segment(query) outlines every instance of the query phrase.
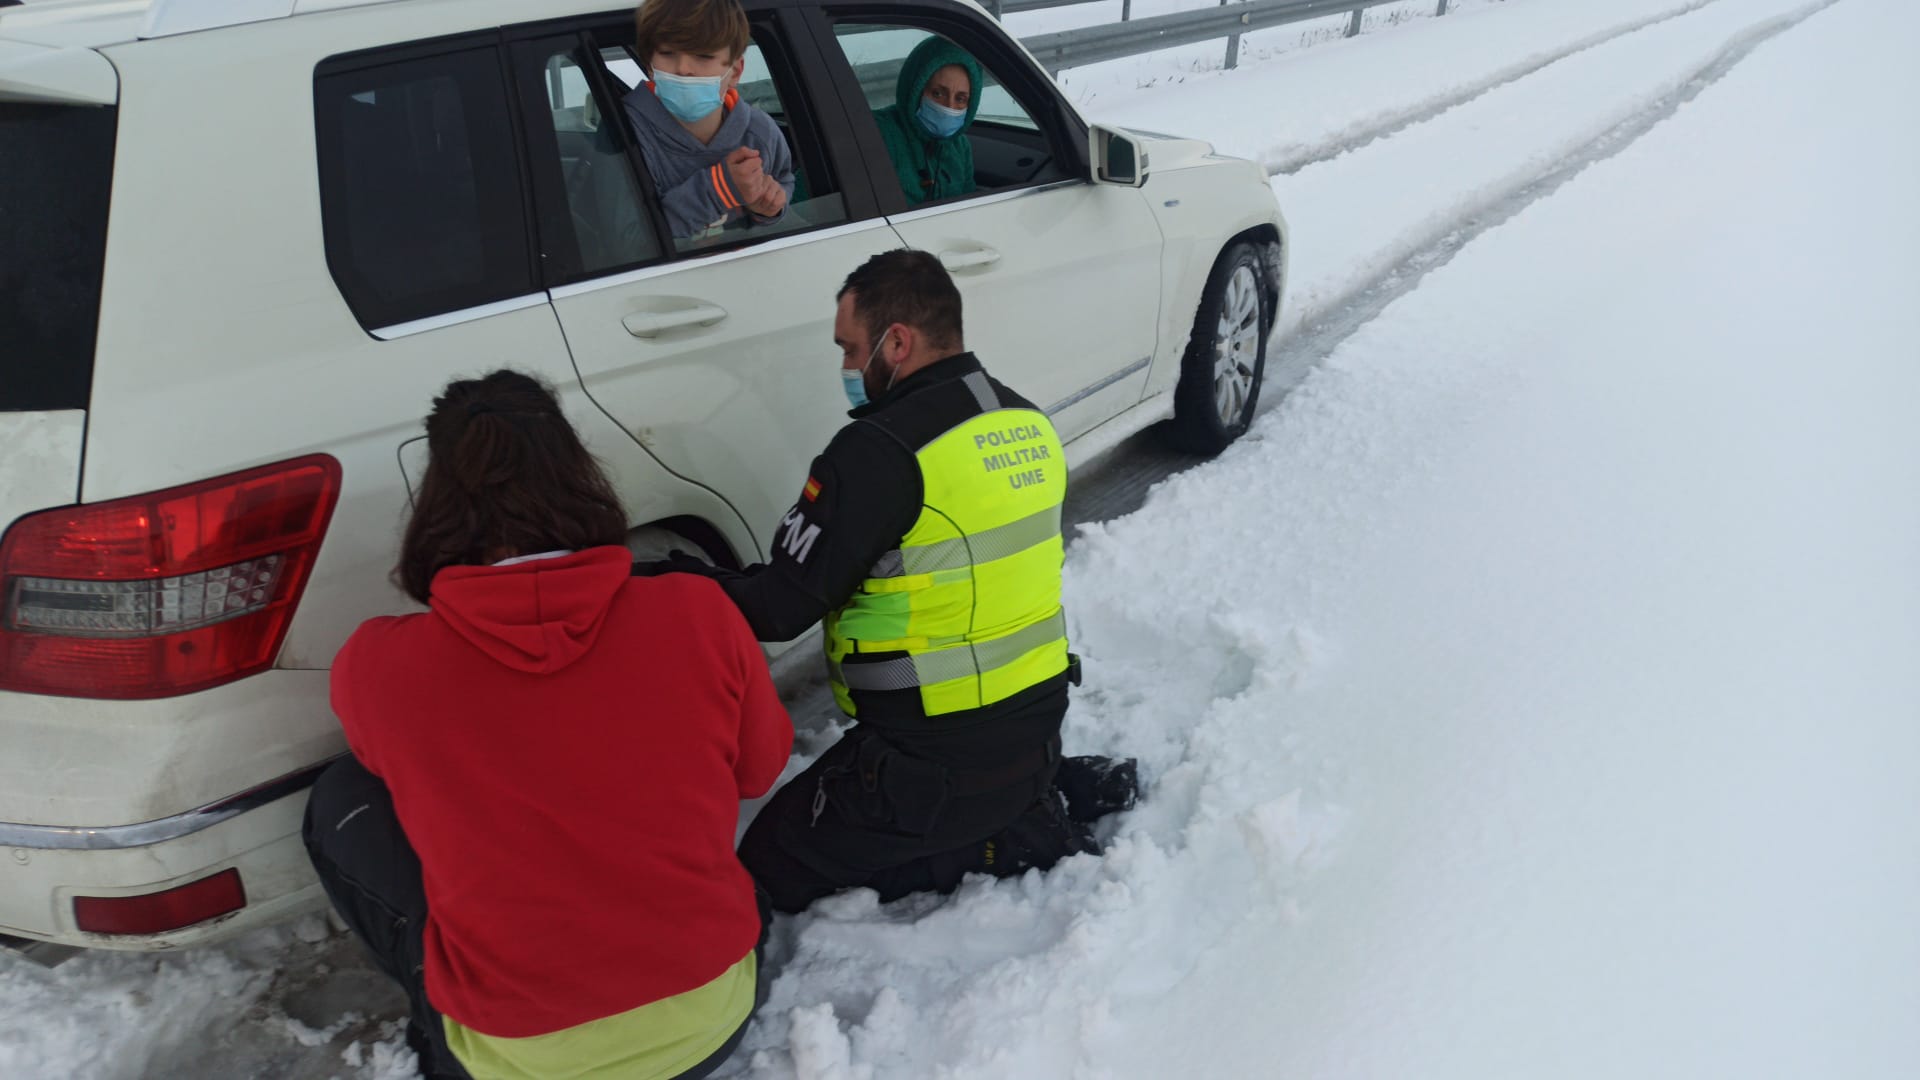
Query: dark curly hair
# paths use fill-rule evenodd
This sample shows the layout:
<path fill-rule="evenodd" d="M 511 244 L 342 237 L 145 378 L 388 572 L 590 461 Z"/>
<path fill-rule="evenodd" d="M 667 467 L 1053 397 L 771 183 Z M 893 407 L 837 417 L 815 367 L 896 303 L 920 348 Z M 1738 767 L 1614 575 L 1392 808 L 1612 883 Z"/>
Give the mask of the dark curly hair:
<path fill-rule="evenodd" d="M 418 602 L 428 603 L 433 577 L 448 565 L 484 565 L 510 555 L 624 544 L 628 518 L 608 478 L 565 417 L 553 392 L 537 379 L 513 370 L 500 370 L 481 378 L 451 382 L 435 401 L 426 422 L 429 461 L 403 539 L 395 578 L 402 589 Z"/>

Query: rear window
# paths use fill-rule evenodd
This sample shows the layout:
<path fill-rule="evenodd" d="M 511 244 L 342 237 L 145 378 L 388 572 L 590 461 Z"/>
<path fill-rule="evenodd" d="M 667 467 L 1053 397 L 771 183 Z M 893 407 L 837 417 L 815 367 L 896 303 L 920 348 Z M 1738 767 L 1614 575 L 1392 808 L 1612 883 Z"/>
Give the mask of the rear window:
<path fill-rule="evenodd" d="M 0 102 L 0 411 L 85 409 L 89 399 L 105 250 L 116 119 L 115 108 Z"/>

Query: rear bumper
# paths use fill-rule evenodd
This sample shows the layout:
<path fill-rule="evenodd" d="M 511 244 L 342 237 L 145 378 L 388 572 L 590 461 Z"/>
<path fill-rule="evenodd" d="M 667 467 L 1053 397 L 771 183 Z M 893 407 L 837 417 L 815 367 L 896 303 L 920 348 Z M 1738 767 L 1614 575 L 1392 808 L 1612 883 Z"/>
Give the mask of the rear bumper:
<path fill-rule="evenodd" d="M 63 846 L 7 846 L 0 860 L 0 934 L 83 947 L 143 951 L 210 943 L 323 906 L 324 898 L 298 836 L 311 776 L 296 788 L 284 777 L 281 788 L 244 793 L 222 807 L 117 829 L 79 829 L 48 832 L 49 827 L 0 826 L 13 839 L 30 838 Z M 106 935 L 80 931 L 73 916 L 75 896 L 112 897 L 158 893 L 229 869 L 238 870 L 246 896 L 246 906 L 230 914 L 165 933 L 138 935 Z M 189 823 L 197 827 L 155 841 L 127 846 L 101 846 L 141 836 L 137 830 L 155 830 L 154 836 L 174 832 Z"/>
<path fill-rule="evenodd" d="M 0 847 L 31 851 L 104 850 L 144 847 L 185 837 L 310 788 L 330 759 L 221 800 L 178 814 L 146 822 L 116 826 L 61 826 L 0 822 Z"/>

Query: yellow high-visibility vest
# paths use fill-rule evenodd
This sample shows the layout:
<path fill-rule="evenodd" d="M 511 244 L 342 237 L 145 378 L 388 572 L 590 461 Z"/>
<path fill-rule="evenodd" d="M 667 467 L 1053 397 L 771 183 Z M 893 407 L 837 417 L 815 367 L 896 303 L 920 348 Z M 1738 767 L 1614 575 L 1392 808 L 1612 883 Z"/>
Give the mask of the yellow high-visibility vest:
<path fill-rule="evenodd" d="M 976 370 L 963 378 L 979 411 L 915 448 L 924 491 L 921 511 L 897 549 L 882 556 L 848 603 L 825 618 L 825 642 L 833 694 L 848 715 L 858 717 L 853 692 L 918 689 L 928 717 L 988 706 L 1066 671 L 1069 657 L 1060 599 L 1063 546 L 1060 522 L 1068 472 L 1060 439 L 1044 412 L 1025 407 L 1004 407 L 988 378 Z M 863 653 L 902 653 L 886 660 L 861 660 Z"/>

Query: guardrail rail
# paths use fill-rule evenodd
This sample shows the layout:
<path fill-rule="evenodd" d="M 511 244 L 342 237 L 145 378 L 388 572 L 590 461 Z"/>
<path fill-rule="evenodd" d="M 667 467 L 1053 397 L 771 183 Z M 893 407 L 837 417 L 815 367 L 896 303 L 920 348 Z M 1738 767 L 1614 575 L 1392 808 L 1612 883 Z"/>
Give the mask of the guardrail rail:
<path fill-rule="evenodd" d="M 1122 21 L 1036 35 L 1021 40 L 1047 70 L 1056 74 L 1063 69 L 1226 37 L 1225 68 L 1237 67 L 1241 34 L 1341 14 L 1351 14 L 1346 36 L 1359 34 L 1365 10 L 1408 0 L 1246 0 L 1214 7 L 1136 19 L 1131 18 L 1131 0 L 1122 0 Z M 1095 0 L 983 0 L 996 16 L 1077 5 Z M 1446 15 L 1450 0 L 1437 0 L 1436 15 Z"/>

